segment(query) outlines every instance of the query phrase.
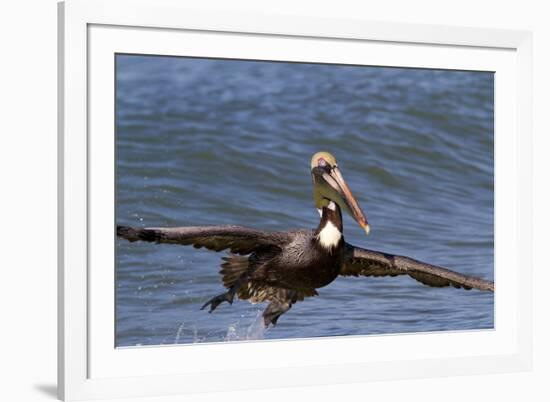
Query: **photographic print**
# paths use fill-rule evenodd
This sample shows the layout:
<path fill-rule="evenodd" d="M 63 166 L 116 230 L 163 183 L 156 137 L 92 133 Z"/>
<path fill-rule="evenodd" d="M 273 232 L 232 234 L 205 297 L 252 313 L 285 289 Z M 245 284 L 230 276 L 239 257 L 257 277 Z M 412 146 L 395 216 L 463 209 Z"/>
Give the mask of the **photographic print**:
<path fill-rule="evenodd" d="M 436 331 L 490 330 L 494 328 L 494 76 L 492 72 L 140 55 L 120 54 L 116 56 L 116 190 L 116 347 L 388 334 Z"/>

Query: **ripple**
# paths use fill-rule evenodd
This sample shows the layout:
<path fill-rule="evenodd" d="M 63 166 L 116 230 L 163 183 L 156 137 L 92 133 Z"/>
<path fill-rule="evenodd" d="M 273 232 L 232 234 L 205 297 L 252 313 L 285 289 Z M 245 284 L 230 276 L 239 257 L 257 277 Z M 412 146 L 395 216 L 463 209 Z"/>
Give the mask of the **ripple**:
<path fill-rule="evenodd" d="M 493 278 L 493 168 L 493 74 L 421 69 L 382 68 L 125 56 L 117 60 L 117 223 L 140 226 L 170 226 L 232 223 L 273 230 L 316 226 L 319 220 L 312 203 L 309 157 L 321 148 L 336 154 L 343 174 L 368 217 L 374 231 L 366 238 L 351 218 L 344 218 L 346 240 L 355 244 L 415 258 L 486 278 Z M 266 304 L 252 305 L 243 300 L 219 307 L 212 315 L 200 310 L 202 303 L 223 290 L 218 271 L 223 254 L 172 245 L 116 242 L 117 345 L 145 345 L 374 334 L 493 328 L 493 294 L 426 287 L 408 277 L 384 278 L 341 278 L 320 291 L 320 296 L 296 304 L 274 328 L 262 333 L 256 322 Z"/>

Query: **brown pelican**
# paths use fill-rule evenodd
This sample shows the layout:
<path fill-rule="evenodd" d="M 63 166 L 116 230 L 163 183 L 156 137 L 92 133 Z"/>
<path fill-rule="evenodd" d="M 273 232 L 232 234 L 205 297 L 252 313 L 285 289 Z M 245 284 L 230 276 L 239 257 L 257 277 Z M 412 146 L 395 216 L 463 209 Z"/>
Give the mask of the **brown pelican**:
<path fill-rule="evenodd" d="M 342 176 L 334 156 L 327 152 L 318 152 L 311 159 L 311 170 L 314 202 L 321 216 L 319 226 L 313 230 L 294 230 L 282 232 L 271 232 L 230 225 L 163 228 L 141 228 L 117 226 L 117 235 L 133 242 L 138 240 L 152 242 L 185 245 L 192 245 L 196 248 L 204 247 L 216 251 L 229 250 L 230 254 L 223 259 L 220 272 L 227 291 L 207 301 L 201 309 L 209 306 L 212 313 L 224 300 L 232 305 L 234 297 L 254 303 L 268 301 L 268 305 L 263 314 L 264 326 L 275 325 L 279 317 L 290 309 L 293 304 L 305 298 L 318 295 L 317 290 L 331 283 L 339 276 L 387 276 L 408 275 L 423 284 L 435 287 L 450 287 L 494 291 L 494 283 L 478 278 L 464 275 L 441 267 L 421 262 L 414 259 L 356 247 L 345 242 L 343 234 L 342 210 L 351 215 L 368 235 L 370 229 L 367 219 Z"/>

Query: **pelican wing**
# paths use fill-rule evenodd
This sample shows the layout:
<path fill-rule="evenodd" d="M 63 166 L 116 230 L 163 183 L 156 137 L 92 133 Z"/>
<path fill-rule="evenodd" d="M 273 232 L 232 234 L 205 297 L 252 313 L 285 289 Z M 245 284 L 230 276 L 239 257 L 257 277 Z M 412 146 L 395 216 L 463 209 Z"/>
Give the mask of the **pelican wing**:
<path fill-rule="evenodd" d="M 476 277 L 468 276 L 455 272 L 445 268 L 421 262 L 408 257 L 394 255 L 381 252 L 364 249 L 346 244 L 346 249 L 345 260 L 341 270 L 340 274 L 344 276 L 387 276 L 408 275 L 418 281 L 426 285 L 436 287 L 441 287 L 452 286 L 456 288 L 463 288 L 467 290 L 474 288 L 481 290 L 494 291 L 494 283 Z"/>
<path fill-rule="evenodd" d="M 141 240 L 150 242 L 186 245 L 192 245 L 196 248 L 204 247 L 210 250 L 219 251 L 229 249 L 232 253 L 244 255 L 249 254 L 256 250 L 274 247 L 279 247 L 286 243 L 287 239 L 284 232 L 268 232 L 232 225 L 225 225 L 221 226 L 197 226 L 165 228 L 160 227 L 156 228 L 139 228 L 123 226 L 117 226 L 117 235 L 132 242 Z"/>

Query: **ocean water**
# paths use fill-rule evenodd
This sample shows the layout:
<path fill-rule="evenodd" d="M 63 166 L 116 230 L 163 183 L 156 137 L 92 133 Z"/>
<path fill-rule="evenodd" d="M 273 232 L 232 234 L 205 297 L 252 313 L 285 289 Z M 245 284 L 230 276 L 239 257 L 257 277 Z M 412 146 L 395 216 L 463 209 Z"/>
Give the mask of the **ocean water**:
<path fill-rule="evenodd" d="M 412 257 L 471 275 L 493 280 L 493 73 L 477 72 L 207 59 L 127 55 L 116 56 L 116 206 L 117 224 L 137 226 L 167 226 L 235 224 L 270 230 L 317 227 L 319 218 L 313 204 L 309 161 L 314 152 L 327 149 L 337 157 L 343 175 L 371 223 L 372 233 L 367 237 L 351 218 L 344 216 L 345 241 L 363 247 Z M 264 331 L 260 317 L 265 305 L 236 300 L 233 305 L 222 304 L 212 315 L 199 309 L 206 300 L 224 291 L 218 271 L 223 254 L 185 246 L 132 243 L 116 239 L 116 346 L 152 345 L 205 342 L 480 329 L 494 327 L 494 296 L 487 292 L 427 287 L 408 277 L 364 278 L 341 278 L 319 291 L 320 295 L 298 303 L 280 319 L 277 326 Z"/>

